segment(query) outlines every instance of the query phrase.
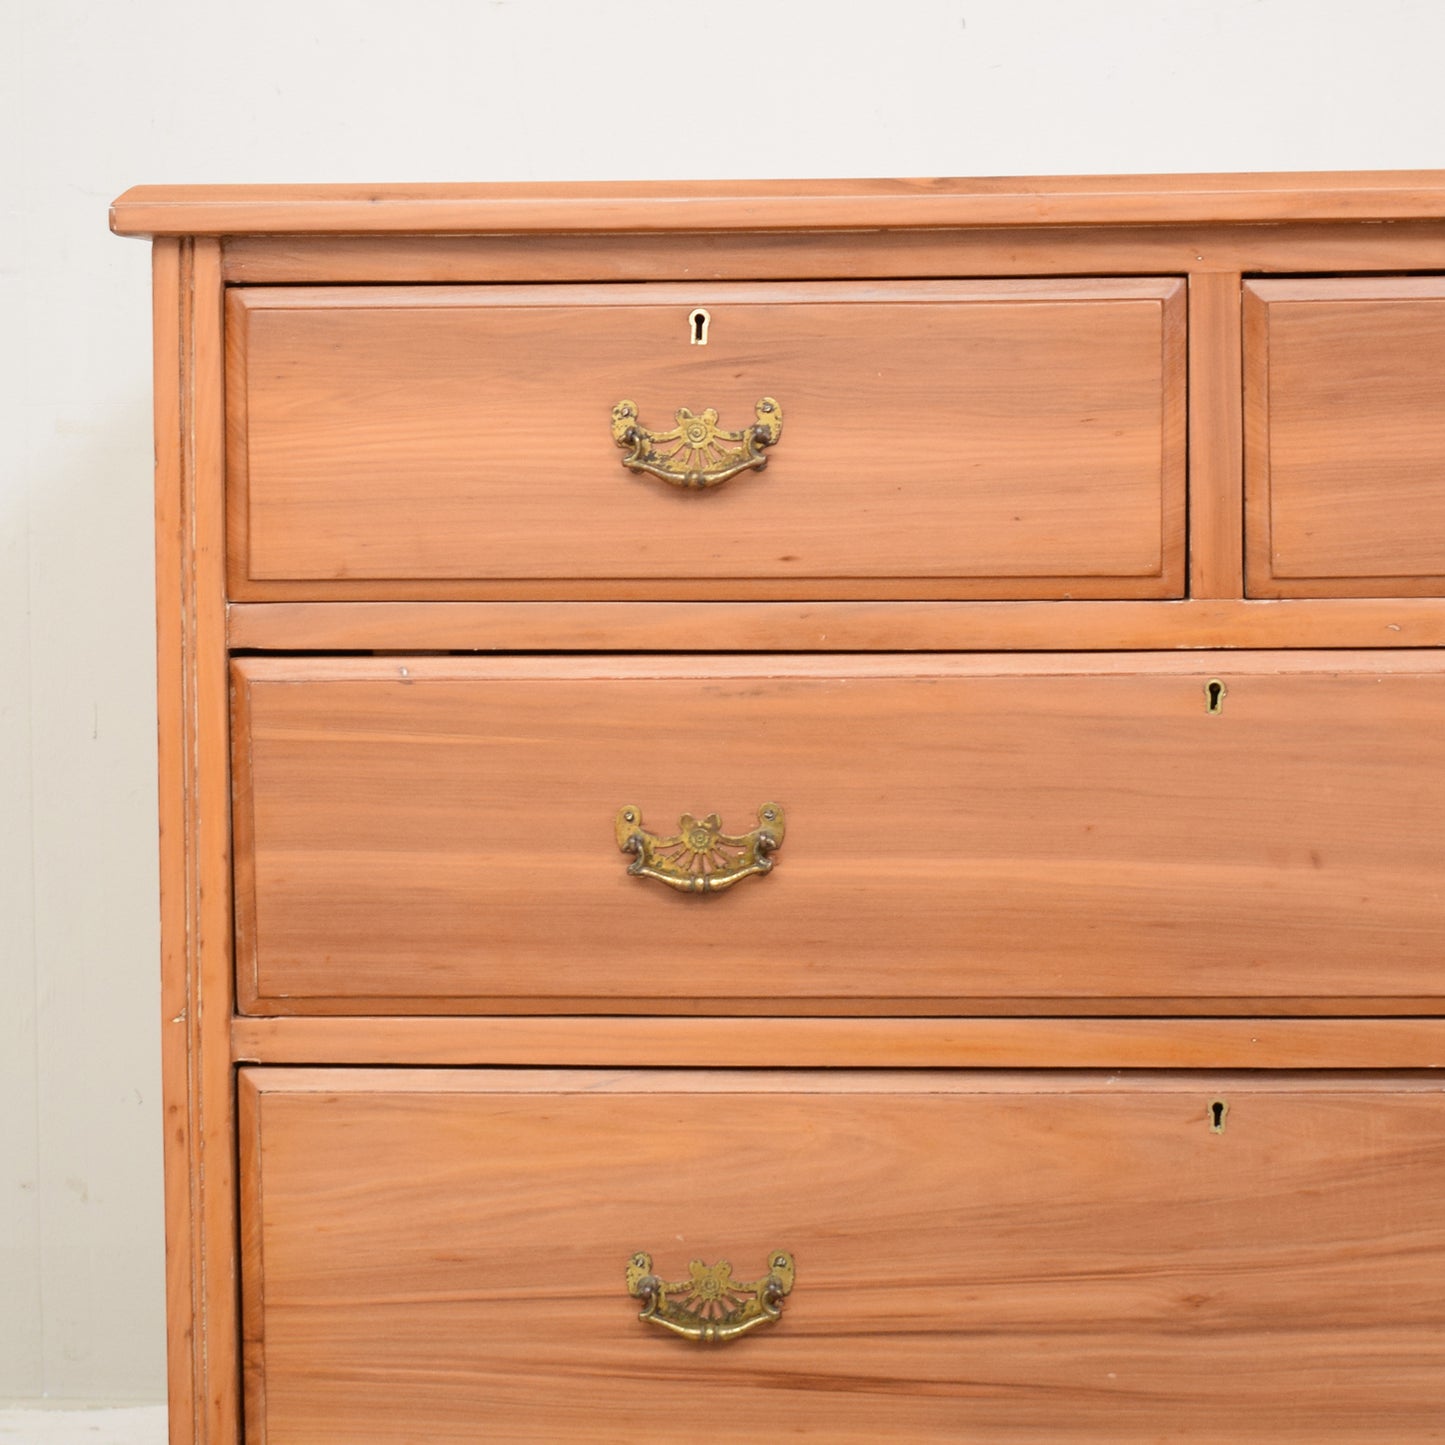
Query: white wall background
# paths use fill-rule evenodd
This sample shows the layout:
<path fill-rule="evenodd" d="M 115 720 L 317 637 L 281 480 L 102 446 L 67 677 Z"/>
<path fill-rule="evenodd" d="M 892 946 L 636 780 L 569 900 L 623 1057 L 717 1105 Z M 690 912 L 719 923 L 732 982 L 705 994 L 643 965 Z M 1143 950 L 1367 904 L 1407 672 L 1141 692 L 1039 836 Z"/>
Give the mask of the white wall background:
<path fill-rule="evenodd" d="M 164 1392 L 156 954 L 148 268 L 146 247 L 107 235 L 105 204 L 131 183 L 1012 174 L 1445 166 L 1445 4 L 1429 0 L 900 0 L 848 10 L 837 0 L 714 0 L 709 4 L 589 0 L 4 0 L 0 5 L 0 204 L 4 211 L 0 332 L 0 816 L 0 1399 L 158 1400 Z"/>

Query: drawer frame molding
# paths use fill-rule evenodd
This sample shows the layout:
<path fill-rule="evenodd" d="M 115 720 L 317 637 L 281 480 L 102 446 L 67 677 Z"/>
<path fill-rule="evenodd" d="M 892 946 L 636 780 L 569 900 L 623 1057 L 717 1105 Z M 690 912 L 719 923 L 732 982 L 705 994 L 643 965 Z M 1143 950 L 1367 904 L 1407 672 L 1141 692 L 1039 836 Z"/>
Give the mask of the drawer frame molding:
<path fill-rule="evenodd" d="M 230 876 L 228 721 L 224 515 L 223 281 L 217 240 L 160 238 L 153 249 L 155 368 L 159 802 L 160 820 L 163 1092 L 171 1445 L 236 1445 L 239 1439 L 240 1372 L 235 1086 L 228 1053 L 234 997 Z"/>

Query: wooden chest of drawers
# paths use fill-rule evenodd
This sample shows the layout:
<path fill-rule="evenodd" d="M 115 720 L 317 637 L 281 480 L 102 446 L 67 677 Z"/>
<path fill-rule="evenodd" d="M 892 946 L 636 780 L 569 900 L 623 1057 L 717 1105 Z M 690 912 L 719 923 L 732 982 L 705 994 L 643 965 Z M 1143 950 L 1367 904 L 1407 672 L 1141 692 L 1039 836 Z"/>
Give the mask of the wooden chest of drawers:
<path fill-rule="evenodd" d="M 830 1442 L 1426 1441 L 1445 1438 L 1445 1087 L 1445 599 L 1445 179 L 1445 174 L 597 187 L 140 188 L 115 203 L 115 230 L 155 237 L 161 767 L 173 1445 L 674 1440 L 748 1431 Z"/>

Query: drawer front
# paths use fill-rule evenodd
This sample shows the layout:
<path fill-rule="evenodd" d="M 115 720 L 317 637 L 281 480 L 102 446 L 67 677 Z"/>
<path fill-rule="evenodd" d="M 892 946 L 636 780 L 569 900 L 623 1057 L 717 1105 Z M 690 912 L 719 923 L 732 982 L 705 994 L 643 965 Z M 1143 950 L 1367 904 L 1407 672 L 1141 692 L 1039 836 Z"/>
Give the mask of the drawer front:
<path fill-rule="evenodd" d="M 1171 279 L 1034 282 L 233 289 L 228 306 L 232 590 L 234 595 L 536 596 L 810 596 L 1157 597 L 1181 594 L 1184 546 L 1184 335 L 1182 283 Z M 672 430 L 678 409 L 714 410 L 724 431 L 753 426 L 761 398 L 775 398 L 784 425 L 763 472 L 746 471 L 713 488 L 688 488 L 626 469 L 611 430 L 613 406 L 631 400 L 649 432 Z M 707 311 L 706 344 L 698 344 L 697 309 Z"/>
<path fill-rule="evenodd" d="M 237 952 L 242 1008 L 253 1012 L 682 1011 L 991 1011 L 1145 1007 L 1204 1013 L 1248 1007 L 1283 1012 L 1439 1005 L 1445 944 L 1445 660 L 1437 652 L 988 657 L 238 659 L 235 666 Z M 659 837 L 715 813 L 725 834 L 757 830 L 763 804 L 779 804 L 787 829 L 770 871 L 704 897 L 628 871 L 645 860 L 619 850 L 618 813 L 627 806 Z"/>
<path fill-rule="evenodd" d="M 1260 597 L 1323 595 L 1440 595 L 1445 589 L 1445 277 L 1255 281 L 1245 288 L 1248 591 Z"/>
<path fill-rule="evenodd" d="M 1063 1442 L 1420 1442 L 1445 1438 L 1438 1405 L 1445 1386 L 1445 1113 L 1440 1084 L 1401 1077 L 970 1075 L 255 1070 L 241 1073 L 243 1281 L 248 1440 L 273 1445 L 433 1441 L 628 1441 L 763 1435 L 871 1445 L 880 1440 Z M 642 1250 L 663 1281 L 687 1282 L 692 1262 L 732 1261 L 736 1282 L 762 1279 L 775 1252 L 791 1252 L 796 1273 L 778 1318 L 721 1345 L 694 1344 L 641 1319 L 624 1268 Z"/>

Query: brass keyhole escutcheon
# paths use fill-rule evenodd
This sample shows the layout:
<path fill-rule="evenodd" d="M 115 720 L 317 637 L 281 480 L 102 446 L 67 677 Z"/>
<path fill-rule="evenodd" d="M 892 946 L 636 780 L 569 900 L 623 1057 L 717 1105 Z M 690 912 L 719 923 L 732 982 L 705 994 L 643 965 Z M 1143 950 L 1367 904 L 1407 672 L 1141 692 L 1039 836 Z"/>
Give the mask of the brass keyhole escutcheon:
<path fill-rule="evenodd" d="M 1227 689 L 1222 680 L 1215 678 L 1209 680 L 1205 685 L 1205 690 L 1207 702 L 1207 713 L 1211 715 L 1218 715 L 1222 713 L 1223 701 L 1227 694 Z"/>
<path fill-rule="evenodd" d="M 708 342 L 708 330 L 711 320 L 710 313 L 704 308 L 698 307 L 689 314 L 689 336 L 690 344 L 706 346 Z"/>

